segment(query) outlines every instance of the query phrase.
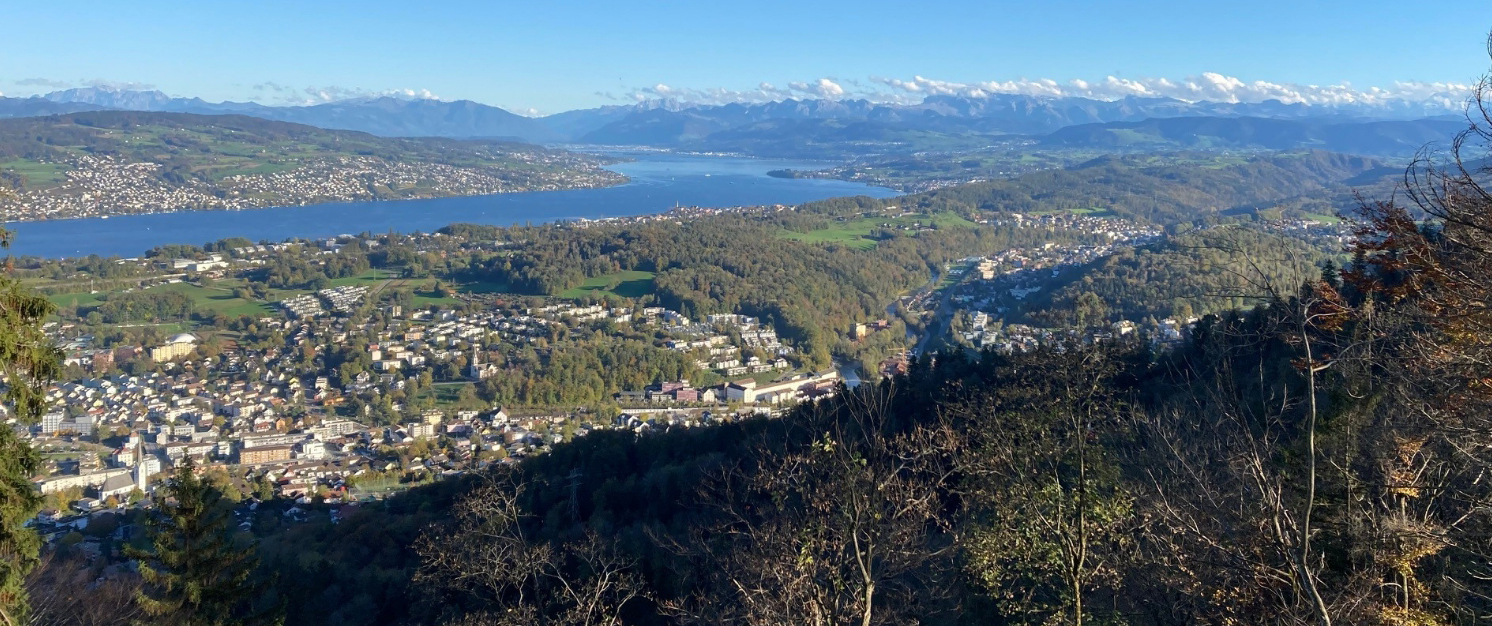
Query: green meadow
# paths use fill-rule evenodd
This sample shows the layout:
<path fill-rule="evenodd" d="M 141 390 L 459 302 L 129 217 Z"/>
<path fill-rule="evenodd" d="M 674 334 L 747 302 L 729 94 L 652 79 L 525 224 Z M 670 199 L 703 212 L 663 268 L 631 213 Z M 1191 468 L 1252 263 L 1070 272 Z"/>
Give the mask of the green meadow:
<path fill-rule="evenodd" d="M 908 228 L 918 225 L 925 227 L 931 225 L 941 228 L 960 227 L 975 227 L 974 223 L 952 212 L 938 212 L 930 214 L 916 214 L 894 218 L 882 217 L 864 217 L 841 220 L 826 228 L 805 232 L 782 231 L 778 236 L 807 243 L 843 245 L 860 249 L 870 249 L 878 244 L 871 236 L 875 231 L 884 227 L 891 228 Z"/>
<path fill-rule="evenodd" d="M 611 296 L 625 298 L 637 298 L 654 292 L 654 273 L 643 271 L 621 271 L 588 279 L 578 287 L 561 292 L 558 296 L 566 298 L 581 298 L 589 296 Z"/>

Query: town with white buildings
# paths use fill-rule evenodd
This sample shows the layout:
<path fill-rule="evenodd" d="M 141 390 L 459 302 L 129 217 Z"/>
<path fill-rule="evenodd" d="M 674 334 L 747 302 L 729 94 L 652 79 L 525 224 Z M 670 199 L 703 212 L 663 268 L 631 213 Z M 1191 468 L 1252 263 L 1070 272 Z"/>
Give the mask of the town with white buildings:
<path fill-rule="evenodd" d="M 510 156 L 540 167 L 513 169 L 495 166 L 460 166 L 429 162 L 399 162 L 374 157 L 344 156 L 316 159 L 282 171 L 229 175 L 214 181 L 193 177 L 165 177 L 162 164 L 84 154 L 56 164 L 63 178 L 55 185 L 29 187 L 12 197 L 0 195 L 0 221 L 24 221 L 199 210 L 236 210 L 369 200 L 491 194 L 611 186 L 626 181 L 625 176 L 559 155 L 546 156 L 517 153 Z"/>
<path fill-rule="evenodd" d="M 255 350 L 224 344 L 208 349 L 197 335 L 181 332 L 158 345 L 100 347 L 69 324 L 52 322 L 48 328 L 66 348 L 66 365 L 88 374 L 56 384 L 48 394 L 54 410 L 20 433 L 54 459 L 36 479 L 38 490 L 59 500 L 47 516 L 77 515 L 124 506 L 147 497 L 159 480 L 190 457 L 205 471 L 220 471 L 236 482 L 272 485 L 274 497 L 337 502 L 379 493 L 355 488 L 360 484 L 395 490 L 400 481 L 426 480 L 541 453 L 553 444 L 600 429 L 624 428 L 641 433 L 720 422 L 834 394 L 841 378 L 835 370 L 794 375 L 795 351 L 753 316 L 717 315 L 694 321 L 666 307 L 608 307 L 560 301 L 529 309 L 484 309 L 470 313 L 389 307 L 379 312 L 379 322 L 353 323 L 350 313 L 367 309 L 367 288 L 344 286 L 282 302 L 281 316 L 256 320 L 257 332 L 284 338 L 283 346 Z M 700 371 L 710 372 L 718 382 L 698 389 L 688 381 L 665 381 L 614 395 L 615 410 L 605 415 L 586 410 L 509 410 L 491 404 L 482 409 L 433 406 L 416 412 L 395 404 L 393 417 L 368 414 L 376 399 L 415 385 L 438 367 L 457 372 L 459 385 L 511 374 L 494 363 L 503 349 L 544 343 L 563 329 L 591 328 L 603 323 L 639 325 L 667 336 L 657 348 L 685 353 Z M 360 350 L 368 367 L 353 373 L 317 370 L 307 356 L 351 349 Z M 149 355 L 153 368 L 130 375 L 120 365 Z"/>

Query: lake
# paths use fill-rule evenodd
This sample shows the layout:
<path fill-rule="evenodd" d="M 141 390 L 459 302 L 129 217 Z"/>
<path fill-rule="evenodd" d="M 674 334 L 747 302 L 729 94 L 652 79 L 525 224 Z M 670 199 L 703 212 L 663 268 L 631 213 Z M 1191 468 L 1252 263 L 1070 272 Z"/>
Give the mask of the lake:
<path fill-rule="evenodd" d="M 199 211 L 16 223 L 6 226 L 16 232 L 10 254 L 58 258 L 93 254 L 131 257 L 163 244 L 202 244 L 230 237 L 277 241 L 296 237 L 313 238 L 366 232 L 430 232 L 453 223 L 508 225 L 661 213 L 677 205 L 715 207 L 775 204 L 793 204 L 834 197 L 865 195 L 880 198 L 896 196 L 895 190 L 836 180 L 772 178 L 765 173 L 777 169 L 822 169 L 827 164 L 783 160 L 693 156 L 659 153 L 617 154 L 635 160 L 607 167 L 630 177 L 630 183 L 615 187 L 428 199 L 340 203 L 237 211 Z"/>

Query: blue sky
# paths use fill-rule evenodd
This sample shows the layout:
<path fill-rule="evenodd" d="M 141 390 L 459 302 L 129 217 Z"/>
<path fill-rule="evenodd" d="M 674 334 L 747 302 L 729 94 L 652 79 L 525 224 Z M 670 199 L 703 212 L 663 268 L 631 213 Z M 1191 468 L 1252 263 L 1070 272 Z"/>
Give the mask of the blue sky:
<path fill-rule="evenodd" d="M 547 113 L 624 101 L 637 90 L 664 84 L 669 89 L 640 92 L 723 98 L 686 90 L 758 91 L 763 81 L 782 91 L 792 82 L 808 83 L 808 94 L 825 78 L 849 96 L 877 91 L 914 98 L 945 85 L 1042 79 L 1100 81 L 1107 78 L 1182 80 L 1208 73 L 1281 85 L 1337 85 L 1393 87 L 1396 81 L 1469 83 L 1489 67 L 1485 39 L 1492 22 L 1492 3 L 1485 0 L 1422 0 L 1418 3 L 1322 0 L 1209 2 L 1202 0 L 959 2 L 936 0 L 689 2 L 468 1 L 248 2 L 134 0 L 129 2 L 12 2 L 0 27 L 0 94 L 25 95 L 96 81 L 149 85 L 174 95 L 275 102 L 394 90 L 425 90 L 444 99 L 471 99 L 515 110 Z M 900 88 L 871 78 L 904 80 Z"/>

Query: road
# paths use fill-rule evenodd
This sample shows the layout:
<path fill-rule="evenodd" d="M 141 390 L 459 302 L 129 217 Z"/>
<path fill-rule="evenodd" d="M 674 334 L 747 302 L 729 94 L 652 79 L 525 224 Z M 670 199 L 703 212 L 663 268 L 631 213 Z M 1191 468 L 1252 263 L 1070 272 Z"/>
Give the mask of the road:
<path fill-rule="evenodd" d="M 888 319 L 900 317 L 896 310 L 897 304 L 902 301 L 902 298 L 909 298 L 908 305 L 914 305 L 935 289 L 937 283 L 941 280 L 942 276 L 939 272 L 934 271 L 929 281 L 923 286 L 908 296 L 902 296 L 898 298 L 886 307 L 886 314 Z M 907 332 L 909 337 L 915 336 L 915 331 L 909 326 Z"/>
<path fill-rule="evenodd" d="M 933 318 L 926 330 L 917 340 L 911 352 L 914 357 L 922 355 L 934 338 L 940 337 L 946 332 L 948 323 L 951 319 L 950 309 L 948 305 L 952 295 L 952 289 L 944 289 L 939 301 L 933 311 Z M 928 283 L 916 291 L 909 302 L 916 303 L 928 295 L 936 292 L 937 284 L 944 278 L 942 273 L 934 271 Z M 896 303 L 894 302 L 887 307 L 888 316 L 895 316 Z M 909 329 L 909 335 L 914 333 Z"/>
<path fill-rule="evenodd" d="M 948 325 L 952 318 L 952 310 L 949 305 L 953 293 L 953 289 L 945 289 L 933 313 L 933 319 L 930 323 L 927 330 L 919 340 L 913 350 L 915 357 L 923 354 L 932 340 L 942 337 L 947 331 Z"/>

